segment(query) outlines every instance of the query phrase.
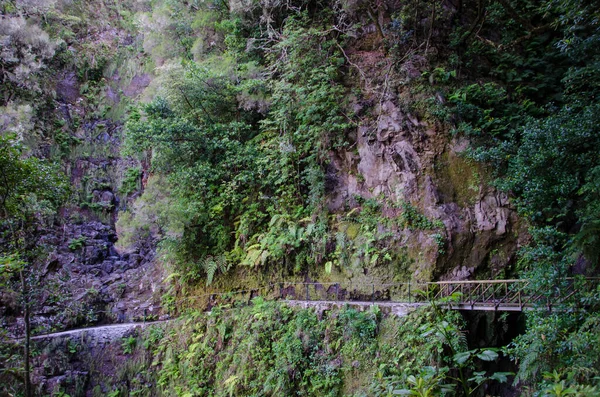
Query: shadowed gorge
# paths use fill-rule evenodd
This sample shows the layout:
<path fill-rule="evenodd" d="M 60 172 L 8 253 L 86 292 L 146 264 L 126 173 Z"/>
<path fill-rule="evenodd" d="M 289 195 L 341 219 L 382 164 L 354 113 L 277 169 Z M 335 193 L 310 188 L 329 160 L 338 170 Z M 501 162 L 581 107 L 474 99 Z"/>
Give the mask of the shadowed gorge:
<path fill-rule="evenodd" d="M 581 396 L 600 396 L 600 293 L 598 268 L 600 232 L 600 3 L 569 0 L 286 0 L 3 0 L 0 6 L 0 395 L 15 396 Z"/>

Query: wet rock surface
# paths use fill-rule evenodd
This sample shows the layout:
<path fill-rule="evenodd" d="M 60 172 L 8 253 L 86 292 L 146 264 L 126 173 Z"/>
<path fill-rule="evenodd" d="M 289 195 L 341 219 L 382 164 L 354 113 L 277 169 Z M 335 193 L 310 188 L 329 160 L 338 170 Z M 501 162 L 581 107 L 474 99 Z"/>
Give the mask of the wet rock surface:
<path fill-rule="evenodd" d="M 352 152 L 332 153 L 328 181 L 333 188 L 330 194 L 329 209 L 337 212 L 358 206 L 355 197 L 384 199 L 389 203 L 406 202 L 430 219 L 437 219 L 444 224 L 443 230 L 402 230 L 395 232 L 398 247 L 406 247 L 411 254 L 414 263 L 411 269 L 412 276 L 422 280 L 440 279 L 445 280 L 471 278 L 479 271 L 500 272 L 512 263 L 518 244 L 514 232 L 520 228 L 516 213 L 507 195 L 487 186 L 478 165 L 469 161 L 464 154 L 468 142 L 454 140 L 439 126 L 423 120 L 402 108 L 398 97 L 390 93 L 379 104 L 371 105 L 371 118 L 357 129 L 355 148 Z M 369 113 L 365 106 L 356 104 L 362 113 Z M 444 243 L 437 250 L 435 238 Z M 390 210 L 390 216 L 398 216 L 399 212 Z"/>
<path fill-rule="evenodd" d="M 120 156 L 120 145 L 122 125 L 109 119 L 88 119 L 74 132 L 80 146 L 64 162 L 64 171 L 69 177 L 72 189 L 71 202 L 62 209 L 55 224 L 39 231 L 40 236 L 39 245 L 44 251 L 46 260 L 35 265 L 42 296 L 36 296 L 32 316 L 34 333 L 68 329 L 95 324 L 121 323 L 143 318 L 158 318 L 160 314 L 160 298 L 164 292 L 161 283 L 164 278 L 162 270 L 155 262 L 155 242 L 151 239 L 142 241 L 126 253 L 117 250 L 115 243 L 119 240 L 114 226 L 120 211 L 124 210 L 135 195 L 124 195 L 120 190 L 124 172 L 133 167 L 140 168 L 140 161 Z M 76 98 L 79 87 L 67 73 L 58 80 L 58 108 L 67 120 L 73 115 L 81 116 L 86 113 Z M 3 296 L 1 300 L 13 309 L 4 312 L 7 328 L 18 337 L 23 334 L 23 323 L 18 304 Z"/>

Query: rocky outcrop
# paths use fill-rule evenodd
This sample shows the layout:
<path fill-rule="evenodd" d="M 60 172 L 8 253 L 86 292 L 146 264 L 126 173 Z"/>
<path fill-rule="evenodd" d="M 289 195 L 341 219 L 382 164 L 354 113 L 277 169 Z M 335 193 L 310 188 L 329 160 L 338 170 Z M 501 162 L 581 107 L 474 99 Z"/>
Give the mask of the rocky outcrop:
<path fill-rule="evenodd" d="M 115 247 L 117 236 L 113 227 L 97 221 L 88 221 L 74 224 L 65 224 L 60 233 L 44 236 L 42 243 L 56 248 L 50 253 L 43 269 L 44 283 L 58 285 L 64 295 L 58 300 L 49 294 L 40 313 L 35 318 L 34 322 L 39 326 L 47 325 L 47 329 L 52 328 L 56 329 L 58 324 L 68 327 L 89 323 L 123 322 L 145 317 L 158 317 L 160 304 L 162 272 L 154 263 L 155 252 L 152 242 L 148 241 L 146 245 L 137 247 L 133 252 L 120 254 Z M 71 313 L 77 311 L 84 313 Z"/>
<path fill-rule="evenodd" d="M 37 389 L 37 395 L 49 395 L 61 391 L 67 391 L 72 395 L 91 395 L 93 388 L 98 387 L 95 393 L 100 392 L 105 395 L 112 390 L 102 389 L 101 380 L 115 376 L 122 363 L 132 358 L 131 350 L 135 347 L 136 339 L 149 325 L 160 327 L 161 323 L 123 324 L 92 328 L 74 331 L 69 331 L 49 337 L 44 336 L 35 338 L 32 342 L 39 353 L 33 360 L 34 371 L 32 377 Z M 114 384 L 114 380 L 106 383 Z"/>
<path fill-rule="evenodd" d="M 61 212 L 58 224 L 43 231 L 39 244 L 48 251 L 47 260 L 39 265 L 40 283 L 44 285 L 44 296 L 40 297 L 33 320 L 38 332 L 67 329 L 90 324 L 124 322 L 146 316 L 152 318 L 160 316 L 160 298 L 163 294 L 161 283 L 164 278 L 162 270 L 155 262 L 155 241 L 143 240 L 126 253 L 119 252 L 115 245 L 118 239 L 115 226 L 119 211 L 125 209 L 134 192 L 122 192 L 122 181 L 127 170 L 140 167 L 140 161 L 121 156 L 122 120 L 107 113 L 109 109 L 118 105 L 125 96 L 135 98 L 150 84 L 152 76 L 148 74 L 135 75 L 123 79 L 117 71 L 94 86 L 97 95 L 90 95 L 90 82 L 84 84 L 73 70 L 57 70 L 55 85 L 57 113 L 62 120 L 62 132 L 70 137 L 72 144 L 63 157 L 63 169 L 71 181 L 72 195 L 70 202 Z M 100 42 L 119 43 L 124 46 L 134 45 L 134 39 L 128 32 L 107 25 L 86 39 L 96 44 Z"/>
<path fill-rule="evenodd" d="M 438 124 L 422 120 L 409 111 L 403 110 L 400 103 L 401 88 L 396 95 L 388 93 L 380 103 L 370 108 L 360 104 L 355 105 L 365 121 L 357 128 L 354 151 L 331 153 L 332 164 L 328 177 L 331 185 L 336 187 L 330 191 L 329 209 L 339 212 L 345 208 L 358 206 L 355 197 L 373 198 L 385 203 L 408 203 L 430 219 L 442 221 L 445 229 L 434 232 L 414 228 L 395 231 L 397 249 L 405 248 L 412 260 L 411 275 L 418 279 L 467 279 L 482 271 L 494 273 L 507 268 L 513 259 L 518 244 L 514 233 L 519 227 L 518 219 L 507 195 L 488 186 L 484 176 L 488 173 L 482 166 L 470 161 L 463 153 L 469 142 L 455 140 Z M 388 216 L 399 216 L 398 211 L 388 210 Z"/>

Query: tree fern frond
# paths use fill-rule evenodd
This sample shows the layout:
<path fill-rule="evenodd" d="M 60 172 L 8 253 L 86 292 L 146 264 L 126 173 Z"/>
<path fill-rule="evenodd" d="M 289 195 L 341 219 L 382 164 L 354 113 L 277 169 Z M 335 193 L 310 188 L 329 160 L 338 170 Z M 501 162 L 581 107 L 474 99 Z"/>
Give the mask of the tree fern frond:
<path fill-rule="evenodd" d="M 211 284 L 214 278 L 214 276 L 218 269 L 218 263 L 215 259 L 214 257 L 209 255 L 202 260 L 202 266 L 206 272 L 207 278 L 206 284 L 207 286 Z"/>
<path fill-rule="evenodd" d="M 458 335 L 457 336 L 457 343 L 459 347 L 461 350 L 459 351 L 463 351 L 468 350 L 468 343 L 467 338 L 465 333 L 459 330 L 457 330 Z"/>
<path fill-rule="evenodd" d="M 217 272 L 224 274 L 230 269 L 231 265 L 226 259 L 225 255 L 220 255 L 212 256 L 214 255 L 209 255 L 202 259 L 201 263 L 202 267 L 206 273 L 207 281 L 206 286 L 211 285 Z"/>
<path fill-rule="evenodd" d="M 226 273 L 229 269 L 227 261 L 224 255 L 219 255 L 215 257 L 215 261 L 217 264 L 218 269 L 222 274 Z"/>

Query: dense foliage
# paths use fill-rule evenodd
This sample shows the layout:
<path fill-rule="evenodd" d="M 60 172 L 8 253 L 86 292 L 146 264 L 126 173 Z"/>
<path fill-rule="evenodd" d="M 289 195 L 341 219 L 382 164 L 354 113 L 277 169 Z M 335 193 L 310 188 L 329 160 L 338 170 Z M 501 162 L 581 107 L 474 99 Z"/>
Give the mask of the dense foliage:
<path fill-rule="evenodd" d="M 157 99 L 129 117 L 127 128 L 127 144 L 130 150 L 154 150 L 153 168 L 168 176 L 173 193 L 183 201 L 188 220 L 182 238 L 176 246 L 178 261 L 186 264 L 186 274 L 192 278 L 200 276 L 203 261 L 208 256 L 225 256 L 225 261 L 255 266 L 284 260 L 291 269 L 300 270 L 305 262 L 323 262 L 327 214 L 323 206 L 325 170 L 328 150 L 344 145 L 351 120 L 344 114 L 343 103 L 338 100 L 345 92 L 340 83 L 339 35 L 326 30 L 327 15 L 321 16 L 322 22 L 310 20 L 305 12 L 286 19 L 278 40 L 260 49 L 261 57 L 239 51 L 240 21 L 225 19 L 216 21 L 225 31 L 225 50 L 218 54 L 205 55 L 199 62 L 184 61 L 179 65 L 172 65 L 163 75 L 165 82 Z"/>
<path fill-rule="evenodd" d="M 43 248 L 38 245 L 38 240 L 41 234 L 39 230 L 55 217 L 57 209 L 66 195 L 67 188 L 60 174 L 55 168 L 36 158 L 23 156 L 23 146 L 13 137 L 0 137 L 0 175 L 3 184 L 0 191 L 0 285 L 4 304 L 15 303 L 21 307 L 24 316 L 25 334 L 25 353 L 23 357 L 15 353 L 15 346 L 8 333 L 0 332 L 0 377 L 10 390 L 17 380 L 24 380 L 26 394 L 31 395 L 29 360 L 29 338 L 31 334 L 30 314 L 36 302 L 43 292 L 37 289 L 39 278 L 33 263 L 44 255 Z"/>
<path fill-rule="evenodd" d="M 472 151 L 473 158 L 497 165 L 497 186 L 515 195 L 514 201 L 521 215 L 530 221 L 531 243 L 523 249 L 520 260 L 521 276 L 535 280 L 533 290 L 554 293 L 565 287 L 564 277 L 572 276 L 576 262 L 582 275 L 594 275 L 598 268 L 598 225 L 597 196 L 600 138 L 598 127 L 599 94 L 597 81 L 600 74 L 598 63 L 598 4 L 588 5 L 567 1 L 549 1 L 542 4 L 523 2 L 506 6 L 505 2 L 489 6 L 489 16 L 481 27 L 480 40 L 468 46 L 463 57 L 464 65 L 483 65 L 469 71 L 465 81 L 450 97 L 457 116 L 456 131 L 472 138 L 475 145 Z M 598 293 L 595 286 L 581 284 L 579 302 L 574 311 L 555 313 L 551 316 L 534 313 L 528 315 L 528 332 L 515 342 L 514 355 L 521 365 L 519 377 L 523 380 L 539 380 L 543 371 L 563 371 L 573 381 L 594 382 L 599 357 L 593 342 L 599 335 L 594 325 L 598 320 Z M 501 29 L 502 41 L 492 42 L 493 29 Z M 514 25 L 505 25 L 506 17 L 513 18 Z M 485 79 L 477 83 L 467 84 L 472 78 Z"/>
<path fill-rule="evenodd" d="M 459 331 L 462 322 L 455 312 L 442 313 L 429 309 L 420 310 L 403 318 L 393 317 L 383 318 L 377 309 L 361 312 L 348 308 L 330 312 L 321 318 L 311 309 L 296 309 L 256 297 L 250 307 L 216 307 L 209 314 L 193 312 L 179 319 L 176 324 L 158 325 L 145 331 L 137 344 L 124 342 L 123 349 L 133 356 L 131 364 L 123 366 L 117 379 L 110 382 L 112 396 L 120 396 L 132 391 L 139 395 L 216 396 L 248 395 L 361 396 L 420 395 L 428 389 L 431 396 L 460 387 L 455 380 L 457 361 L 471 386 L 475 387 L 487 380 L 486 371 L 472 373 L 474 362 L 495 361 L 499 355 L 492 349 L 467 350 L 464 334 Z M 506 381 L 506 374 L 495 373 L 494 380 Z"/>
<path fill-rule="evenodd" d="M 401 105 L 454 138 L 470 142 L 469 157 L 494 169 L 494 187 L 507 193 L 529 231 L 514 267 L 518 276 L 533 279 L 532 288 L 553 299 L 574 282 L 579 287 L 571 305 L 555 312 L 533 311 L 527 314 L 527 330 L 507 349 L 519 366 L 517 384 L 534 395 L 595 395 L 599 377 L 600 297 L 597 286 L 567 277 L 597 275 L 600 247 L 600 2 L 568 0 L 431 0 L 411 2 L 345 0 L 329 1 L 201 1 L 159 0 L 131 2 L 10 0 L 0 3 L 0 287 L 28 313 L 38 280 L 31 267 L 46 254 L 37 239 L 50 226 L 68 192 L 59 168 L 70 169 L 78 160 L 114 157 L 119 148 L 98 145 L 109 119 L 118 121 L 127 114 L 123 154 L 141 159 L 123 175 L 120 191 L 126 200 L 142 190 L 116 223 L 124 250 L 148 240 L 159 243 L 164 262 L 174 263 L 183 283 L 210 282 L 238 266 L 254 272 L 307 276 L 365 263 L 365 273 L 380 265 L 389 267 L 395 278 L 410 277 L 405 253 L 395 247 L 405 243 L 399 235 L 406 230 L 422 230 L 439 256 L 446 255 L 445 224 L 426 217 L 411 202 L 392 202 L 385 197 L 352 197 L 357 206 L 334 213 L 328 209 L 328 195 L 336 187 L 329 173 L 333 156 L 355 152 L 357 126 L 380 122 L 360 111 L 363 103 L 383 102 L 394 90 Z M 216 310 L 209 316 L 190 316 L 183 336 L 172 333 L 147 345 L 147 355 L 160 361 L 157 387 L 166 394 L 317 395 L 348 393 L 355 375 L 362 380 L 358 388 L 369 396 L 393 393 L 443 393 L 448 376 L 462 380 L 457 393 L 469 395 L 488 378 L 473 371 L 470 359 L 494 356 L 462 345 L 455 325 L 445 320 L 417 335 L 408 331 L 421 320 L 380 320 L 375 313 L 362 314 L 348 310 L 320 322 L 315 315 L 259 301 L 235 315 Z M 71 203 L 106 217 L 112 209 L 93 201 L 91 191 L 110 180 L 100 169 L 85 188 L 72 194 Z M 353 50 L 391 61 L 377 96 L 361 67 L 381 68 L 372 61 L 355 64 L 349 55 Z M 154 77 L 143 104 L 123 95 L 121 102 L 109 99 L 141 73 Z M 0 351 L 0 376 L 21 377 L 18 360 L 9 349 Z M 82 236 L 68 243 L 73 251 L 85 244 Z M 136 350 L 132 340 L 124 342 L 128 354 Z M 416 75 L 405 72 L 416 64 L 423 67 Z M 58 88 L 55 79 L 59 76 L 67 87 Z"/>

